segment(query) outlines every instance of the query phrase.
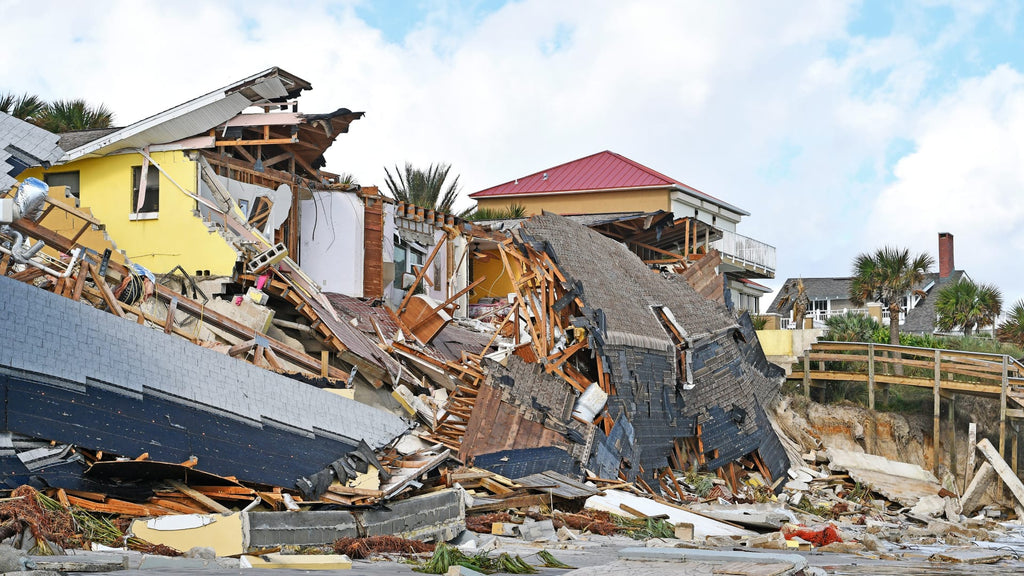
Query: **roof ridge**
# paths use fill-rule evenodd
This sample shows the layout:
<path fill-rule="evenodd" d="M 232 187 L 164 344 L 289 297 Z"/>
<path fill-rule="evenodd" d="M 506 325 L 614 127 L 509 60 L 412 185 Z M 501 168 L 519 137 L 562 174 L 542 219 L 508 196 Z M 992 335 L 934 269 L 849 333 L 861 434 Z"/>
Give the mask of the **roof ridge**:
<path fill-rule="evenodd" d="M 572 164 L 603 154 L 609 154 L 618 155 L 608 149 L 579 158 L 567 161 L 557 165 L 542 169 L 528 175 L 517 177 L 512 179 L 473 193 L 469 194 L 469 197 L 473 197 L 478 194 L 522 180 L 535 176 Z"/>

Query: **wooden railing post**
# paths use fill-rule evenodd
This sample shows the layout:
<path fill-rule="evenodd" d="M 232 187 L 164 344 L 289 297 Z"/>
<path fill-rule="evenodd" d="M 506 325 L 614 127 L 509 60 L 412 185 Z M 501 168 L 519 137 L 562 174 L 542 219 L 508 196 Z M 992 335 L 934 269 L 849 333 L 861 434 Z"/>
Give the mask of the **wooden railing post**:
<path fill-rule="evenodd" d="M 870 410 L 875 410 L 875 359 L 874 344 L 869 342 L 868 347 L 868 406 Z"/>
<path fill-rule="evenodd" d="M 940 416 L 941 400 L 940 395 L 941 373 L 941 351 L 937 349 L 934 352 L 934 378 L 933 401 L 933 470 L 938 478 L 939 474 L 938 471 L 940 460 Z"/>
<path fill-rule="evenodd" d="M 811 350 L 809 347 L 805 352 L 803 359 L 804 369 L 803 378 L 804 394 L 805 398 L 809 398 L 810 382 L 810 362 L 809 357 Z"/>
<path fill-rule="evenodd" d="M 1002 375 L 1001 382 L 1000 405 L 999 447 L 999 455 L 1005 459 L 1005 440 L 1006 424 L 1007 406 L 1006 402 L 1007 398 L 1008 380 L 1008 357 L 1003 354 L 1002 361 Z"/>

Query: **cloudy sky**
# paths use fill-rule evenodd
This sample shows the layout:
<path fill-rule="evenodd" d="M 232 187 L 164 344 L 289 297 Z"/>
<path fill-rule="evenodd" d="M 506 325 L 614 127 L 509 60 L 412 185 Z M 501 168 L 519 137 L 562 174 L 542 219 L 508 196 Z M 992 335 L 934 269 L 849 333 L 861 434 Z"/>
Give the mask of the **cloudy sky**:
<path fill-rule="evenodd" d="M 450 162 L 466 194 L 602 150 L 610 149 L 751 212 L 739 232 L 777 246 L 777 287 L 785 277 L 846 276 L 854 255 L 890 244 L 936 254 L 938 231 L 955 234 L 956 264 L 977 280 L 1000 285 L 1008 303 L 1024 296 L 1024 19 L 1016 2 L 923 0 L 919 2 L 643 1 L 387 1 L 96 2 L 0 0 L 0 20 L 5 23 L 5 55 L 0 60 L 0 90 L 36 93 L 48 99 L 82 97 L 113 109 L 118 124 L 130 123 L 274 65 L 314 84 L 300 102 L 303 112 L 325 112 L 341 107 L 367 112 L 328 152 L 328 171 L 353 173 L 362 184 L 384 184 L 384 166 Z"/>

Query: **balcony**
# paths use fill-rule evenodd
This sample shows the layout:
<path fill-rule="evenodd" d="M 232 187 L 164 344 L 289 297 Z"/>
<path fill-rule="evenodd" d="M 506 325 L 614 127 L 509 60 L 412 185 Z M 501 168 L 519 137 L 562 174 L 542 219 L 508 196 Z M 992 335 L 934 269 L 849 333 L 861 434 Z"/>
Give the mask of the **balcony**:
<path fill-rule="evenodd" d="M 722 238 L 709 244 L 721 253 L 723 263 L 739 269 L 735 272 L 741 276 L 751 278 L 775 278 L 776 252 L 775 247 L 731 231 L 721 230 Z"/>

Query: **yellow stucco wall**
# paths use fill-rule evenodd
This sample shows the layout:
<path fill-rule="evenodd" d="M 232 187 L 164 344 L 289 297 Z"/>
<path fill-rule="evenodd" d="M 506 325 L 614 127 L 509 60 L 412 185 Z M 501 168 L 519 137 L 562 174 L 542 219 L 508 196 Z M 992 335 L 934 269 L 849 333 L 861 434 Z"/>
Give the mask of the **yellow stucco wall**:
<path fill-rule="evenodd" d="M 482 298 L 488 297 L 497 298 L 506 298 L 508 294 L 514 291 L 512 281 L 506 273 L 501 257 L 497 250 L 479 251 L 490 256 L 485 260 L 477 258 L 473 263 L 473 281 L 481 277 L 486 277 L 485 281 L 473 289 L 470 299 L 470 303 L 476 303 Z"/>
<path fill-rule="evenodd" d="M 616 192 L 599 192 L 556 194 L 545 196 L 516 197 L 512 196 L 477 199 L 478 209 L 487 208 L 501 210 L 514 203 L 525 207 L 528 215 L 540 214 L 543 210 L 560 214 L 589 214 L 665 210 L 670 210 L 670 195 L 667 189 L 658 190 L 640 190 Z"/>
<path fill-rule="evenodd" d="M 757 330 L 757 337 L 766 356 L 791 356 L 793 353 L 793 335 L 791 330 Z"/>
<path fill-rule="evenodd" d="M 156 219 L 131 221 L 132 167 L 142 165 L 141 154 L 130 153 L 81 160 L 54 167 L 49 170 L 33 169 L 21 174 L 20 179 L 31 176 L 42 179 L 44 173 L 80 171 L 80 206 L 89 209 L 93 216 L 104 224 L 107 232 L 119 250 L 124 250 L 129 259 L 159 274 L 168 272 L 178 264 L 191 274 L 197 270 L 207 270 L 216 275 L 230 275 L 236 258 L 236 252 L 223 237 L 207 228 L 199 216 L 195 215 L 196 202 L 180 190 L 161 172 L 159 184 L 159 213 Z M 187 158 L 182 151 L 151 153 L 152 159 L 180 185 L 192 193 L 196 193 L 197 164 Z"/>

